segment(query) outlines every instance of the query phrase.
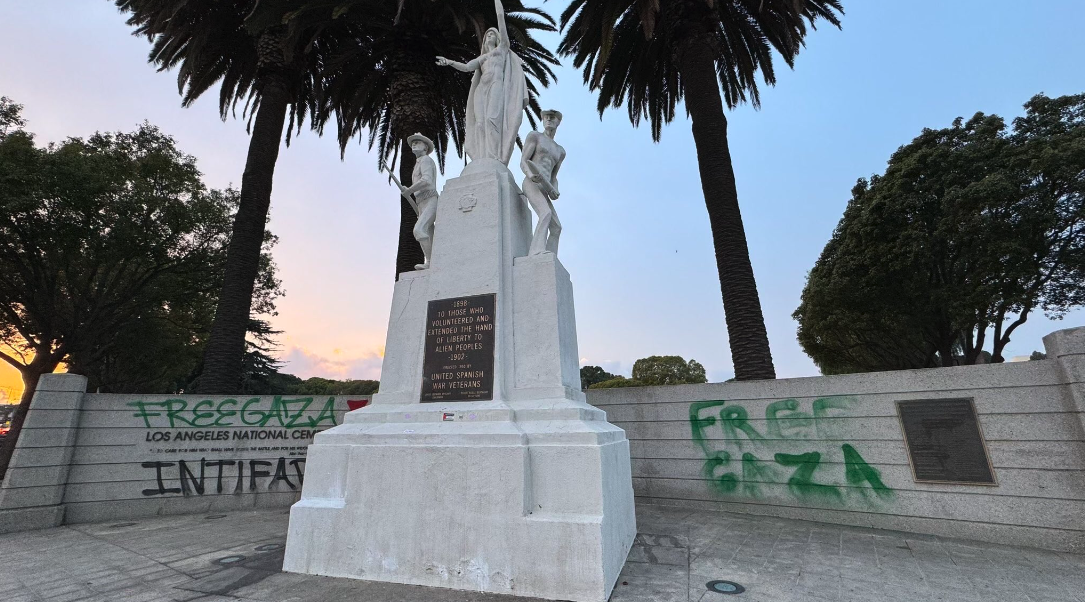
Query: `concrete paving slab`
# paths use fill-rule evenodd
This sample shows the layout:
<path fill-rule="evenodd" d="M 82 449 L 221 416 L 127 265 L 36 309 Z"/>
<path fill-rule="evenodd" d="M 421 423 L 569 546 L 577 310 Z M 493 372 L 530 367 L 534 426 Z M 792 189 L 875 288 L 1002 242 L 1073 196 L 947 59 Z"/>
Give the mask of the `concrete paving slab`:
<path fill-rule="evenodd" d="M 610 602 L 846 602 L 854 600 L 977 602 L 989 600 L 1035 602 L 1085 602 L 1085 556 L 904 533 L 746 515 L 641 505 L 638 509 L 638 535 Z M 285 573 L 280 571 L 288 517 L 281 509 L 208 515 L 177 516 L 89 525 L 78 525 L 0 536 L 0 600 L 7 602 L 337 602 L 529 602 L 527 598 Z M 715 580 L 737 581 L 747 589 L 743 594 L 725 595 L 707 590 L 706 583 Z"/>

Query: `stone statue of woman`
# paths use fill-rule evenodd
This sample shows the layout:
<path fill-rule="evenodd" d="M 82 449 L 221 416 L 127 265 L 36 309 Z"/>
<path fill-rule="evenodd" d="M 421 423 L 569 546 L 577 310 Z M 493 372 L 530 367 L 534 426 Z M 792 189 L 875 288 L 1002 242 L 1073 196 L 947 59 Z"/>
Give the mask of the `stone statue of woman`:
<path fill-rule="evenodd" d="M 472 161 L 488 158 L 495 159 L 508 166 L 528 100 L 527 86 L 521 59 L 511 51 L 501 0 L 495 0 L 498 27 L 488 29 L 484 34 L 480 56 L 465 64 L 437 56 L 437 65 L 450 66 L 462 72 L 473 72 L 467 105 L 465 150 Z"/>

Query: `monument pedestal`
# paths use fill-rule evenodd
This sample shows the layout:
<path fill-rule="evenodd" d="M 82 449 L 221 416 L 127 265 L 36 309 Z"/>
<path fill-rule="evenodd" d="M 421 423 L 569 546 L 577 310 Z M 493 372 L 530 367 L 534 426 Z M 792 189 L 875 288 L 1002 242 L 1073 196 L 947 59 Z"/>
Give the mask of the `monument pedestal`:
<path fill-rule="evenodd" d="M 291 510 L 284 571 L 589 602 L 607 600 L 636 534 L 628 443 L 622 430 L 606 422 L 604 412 L 586 404 L 580 388 L 572 288 L 568 274 L 553 253 L 526 256 L 531 218 L 507 167 L 494 160 L 471 162 L 460 177 L 448 181 L 439 200 L 431 268 L 402 275 L 394 291 L 380 391 L 369 406 L 349 413 L 342 425 L 319 434 L 309 449 L 302 498 Z M 481 301 L 492 295 L 492 309 Z"/>

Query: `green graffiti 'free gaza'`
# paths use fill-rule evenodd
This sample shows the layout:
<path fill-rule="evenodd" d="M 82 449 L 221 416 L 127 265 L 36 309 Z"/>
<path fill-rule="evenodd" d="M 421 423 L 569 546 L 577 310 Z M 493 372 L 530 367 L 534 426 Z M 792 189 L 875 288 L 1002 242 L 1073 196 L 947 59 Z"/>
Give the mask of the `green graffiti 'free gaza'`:
<path fill-rule="evenodd" d="M 309 409 L 316 410 L 313 397 L 285 399 L 279 395 L 270 400 L 256 396 L 243 401 L 231 398 L 217 401 L 206 399 L 189 406 L 188 401 L 183 399 L 170 399 L 154 402 L 142 401 L 130 402 L 125 405 L 137 408 L 134 417 L 142 418 L 147 428 L 254 426 L 262 427 L 270 425 L 287 428 L 311 428 L 324 424 L 335 426 L 334 397 L 329 397 L 314 415 L 304 415 Z"/>
<path fill-rule="evenodd" d="M 795 452 L 793 442 L 806 442 L 813 447 L 815 439 L 834 439 L 834 427 L 829 424 L 830 410 L 845 411 L 852 401 L 841 396 L 816 399 L 811 405 L 812 413 L 802 412 L 798 400 L 788 399 L 772 402 L 766 406 L 764 435 L 751 423 L 745 406 L 718 400 L 691 403 L 689 416 L 692 440 L 706 455 L 701 474 L 718 493 L 761 498 L 764 485 L 785 484 L 789 495 L 804 501 L 820 501 L 826 503 L 843 503 L 847 493 L 857 493 L 868 502 L 893 499 L 893 491 L 882 481 L 880 472 L 866 462 L 853 445 L 845 443 L 840 446 L 844 469 L 842 475 L 823 465 L 823 454 L 816 450 L 787 454 L 782 447 Z M 709 439 L 705 434 L 718 425 L 723 439 Z M 833 476 L 843 476 L 843 484 L 828 482 Z"/>

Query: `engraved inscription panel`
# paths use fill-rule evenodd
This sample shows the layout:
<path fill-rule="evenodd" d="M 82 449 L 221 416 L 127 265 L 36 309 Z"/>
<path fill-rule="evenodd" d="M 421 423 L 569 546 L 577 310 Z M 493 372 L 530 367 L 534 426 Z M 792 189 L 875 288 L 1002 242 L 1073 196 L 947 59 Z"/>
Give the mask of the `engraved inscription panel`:
<path fill-rule="evenodd" d="M 968 399 L 939 399 L 929 400 L 900 401 L 896 404 L 909 455 L 914 477 L 917 482 L 940 482 L 996 485 L 995 479 L 972 401 Z"/>
<path fill-rule="evenodd" d="M 475 296 L 429 301 L 427 314 L 421 402 L 454 401 L 480 401 L 493 399 L 495 340 L 495 293 Z"/>

